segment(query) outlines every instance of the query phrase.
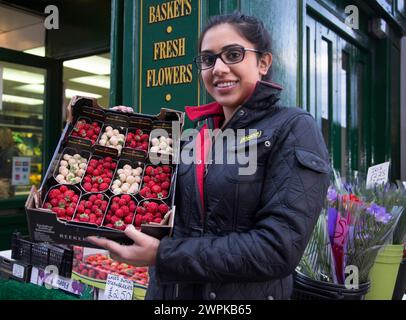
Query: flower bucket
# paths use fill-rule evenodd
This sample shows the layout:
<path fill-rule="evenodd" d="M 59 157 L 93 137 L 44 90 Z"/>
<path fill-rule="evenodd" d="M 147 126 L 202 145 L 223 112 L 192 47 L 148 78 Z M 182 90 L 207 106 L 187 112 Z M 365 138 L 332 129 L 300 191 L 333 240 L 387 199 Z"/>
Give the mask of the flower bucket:
<path fill-rule="evenodd" d="M 297 300 L 364 300 L 365 295 L 368 291 L 370 286 L 369 282 L 360 284 L 358 289 L 347 289 L 344 285 L 336 284 L 315 280 L 297 271 L 296 270 L 294 277 L 294 286 L 293 290 L 292 299 Z"/>
<path fill-rule="evenodd" d="M 400 265 L 398 273 L 395 287 L 393 295 L 392 300 L 402 300 L 403 297 L 406 292 L 406 256 L 402 261 Z"/>
<path fill-rule="evenodd" d="M 378 254 L 369 275 L 371 284 L 371 288 L 369 292 L 366 296 L 366 300 L 391 300 L 393 295 L 394 289 L 399 268 L 403 255 L 403 245 L 387 245 Z"/>

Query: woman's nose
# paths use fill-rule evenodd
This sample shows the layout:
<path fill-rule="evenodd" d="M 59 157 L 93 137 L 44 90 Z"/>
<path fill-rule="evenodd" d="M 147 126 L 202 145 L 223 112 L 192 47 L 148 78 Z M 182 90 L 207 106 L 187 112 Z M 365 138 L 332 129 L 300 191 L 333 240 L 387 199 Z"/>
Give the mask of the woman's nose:
<path fill-rule="evenodd" d="M 214 75 L 221 74 L 229 72 L 230 69 L 229 69 L 228 65 L 223 62 L 220 57 L 218 57 L 215 62 L 215 63 L 213 67 L 213 73 Z"/>

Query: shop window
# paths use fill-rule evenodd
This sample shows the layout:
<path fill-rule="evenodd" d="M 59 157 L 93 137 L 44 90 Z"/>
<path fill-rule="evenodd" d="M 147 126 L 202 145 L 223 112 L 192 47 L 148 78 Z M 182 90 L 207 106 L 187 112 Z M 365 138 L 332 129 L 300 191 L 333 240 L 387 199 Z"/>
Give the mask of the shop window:
<path fill-rule="evenodd" d="M 342 51 L 342 59 L 340 71 L 339 75 L 340 87 L 341 88 L 340 97 L 341 104 L 340 109 L 341 140 L 341 171 L 344 175 L 348 173 L 349 160 L 349 153 L 347 143 L 348 134 L 347 126 L 351 125 L 347 120 L 347 112 L 348 99 L 350 96 L 349 88 L 350 90 L 349 78 L 350 74 L 349 67 L 349 57 L 348 52 Z"/>
<path fill-rule="evenodd" d="M 403 15 L 406 16 L 406 1 L 404 0 L 397 0 L 397 11 Z"/>
<path fill-rule="evenodd" d="M 7 199 L 22 195 L 27 195 L 32 184 L 39 187 L 41 180 L 42 164 L 43 119 L 45 70 L 15 64 L 0 62 L 0 183 L 0 200 Z"/>
<path fill-rule="evenodd" d="M 330 142 L 330 132 L 329 115 L 331 108 L 331 85 L 332 85 L 330 81 L 331 77 L 331 65 L 332 57 L 331 46 L 332 46 L 331 42 L 323 38 L 321 42 L 320 63 L 319 76 L 320 74 L 320 88 L 321 92 L 320 101 L 321 102 L 319 107 L 320 109 L 322 121 L 322 130 L 325 141 L 329 148 Z"/>
<path fill-rule="evenodd" d="M 99 104 L 103 107 L 109 107 L 110 73 L 110 53 L 103 53 L 105 54 L 94 55 L 66 61 L 63 64 L 63 75 L 65 98 L 64 105 L 67 105 L 74 95 L 96 98 Z"/>

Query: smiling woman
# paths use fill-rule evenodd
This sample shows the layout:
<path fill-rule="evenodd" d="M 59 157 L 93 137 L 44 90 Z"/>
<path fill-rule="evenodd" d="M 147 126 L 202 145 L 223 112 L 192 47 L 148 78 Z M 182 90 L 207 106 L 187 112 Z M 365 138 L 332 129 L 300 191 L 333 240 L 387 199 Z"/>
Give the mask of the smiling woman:
<path fill-rule="evenodd" d="M 185 108 L 186 114 L 195 124 L 194 139 L 183 144 L 183 150 L 194 150 L 194 163 L 180 161 L 177 179 L 176 212 L 173 236 L 158 240 L 129 227 L 125 231 L 126 235 L 134 241 L 134 245 L 124 246 L 106 239 L 89 238 L 92 243 L 110 250 L 114 257 L 134 265 L 150 266 L 150 280 L 146 299 L 289 299 L 292 291 L 292 274 L 303 253 L 322 207 L 329 181 L 329 156 L 320 131 L 311 115 L 298 108 L 285 108 L 278 103 L 281 87 L 268 81 L 268 72 L 272 64 L 269 36 L 260 20 L 238 13 L 213 17 L 201 34 L 198 56 L 194 60 L 207 91 L 215 101 L 207 105 Z M 256 170 L 243 171 L 247 163 L 239 162 L 248 150 L 249 165 L 254 164 Z M 223 139 L 225 131 L 233 134 L 244 133 L 237 139 Z M 231 153 L 237 156 L 237 161 L 227 161 Z"/>

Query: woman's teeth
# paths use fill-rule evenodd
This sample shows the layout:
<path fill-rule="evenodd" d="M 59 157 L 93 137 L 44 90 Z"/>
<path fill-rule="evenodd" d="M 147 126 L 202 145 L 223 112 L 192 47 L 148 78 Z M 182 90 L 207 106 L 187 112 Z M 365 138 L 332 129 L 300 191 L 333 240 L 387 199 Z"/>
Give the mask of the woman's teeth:
<path fill-rule="evenodd" d="M 216 87 L 223 88 L 230 87 L 236 84 L 237 82 L 235 81 L 233 82 L 225 82 L 219 83 L 215 85 Z"/>

